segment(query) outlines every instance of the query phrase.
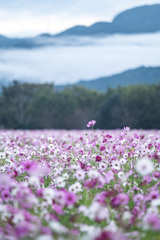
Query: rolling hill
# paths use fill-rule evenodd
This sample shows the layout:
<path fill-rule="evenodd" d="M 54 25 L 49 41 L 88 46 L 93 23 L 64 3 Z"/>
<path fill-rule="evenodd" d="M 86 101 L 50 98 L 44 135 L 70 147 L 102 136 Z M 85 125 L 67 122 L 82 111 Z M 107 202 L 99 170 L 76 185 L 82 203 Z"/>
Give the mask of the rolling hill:
<path fill-rule="evenodd" d="M 145 84 L 147 85 L 156 84 L 160 83 L 160 67 L 143 67 L 143 66 L 138 68 L 125 71 L 121 73 L 110 76 L 98 78 L 93 80 L 82 80 L 80 81 L 76 84 L 75 85 L 84 87 L 89 89 L 96 90 L 102 92 L 106 91 L 107 88 L 116 88 L 119 86 L 125 86 L 132 85 Z M 56 88 L 60 90 L 64 89 L 66 87 L 71 87 L 74 85 L 57 85 Z"/>

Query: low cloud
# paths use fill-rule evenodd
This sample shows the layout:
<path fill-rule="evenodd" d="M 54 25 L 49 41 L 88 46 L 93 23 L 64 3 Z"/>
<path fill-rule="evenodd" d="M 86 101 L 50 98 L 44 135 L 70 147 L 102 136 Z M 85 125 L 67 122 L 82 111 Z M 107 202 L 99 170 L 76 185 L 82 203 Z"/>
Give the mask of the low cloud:
<path fill-rule="evenodd" d="M 97 77 L 111 75 L 132 68 L 144 65 L 147 66 L 160 66 L 160 48 L 159 44 L 160 40 L 160 33 L 158 34 L 134 35 L 129 36 L 117 35 L 110 37 L 95 39 L 82 39 L 82 41 L 73 46 L 64 46 L 60 45 L 38 49 L 26 50 L 0 50 L 0 79 L 4 77 L 10 79 L 24 80 L 28 82 L 53 82 L 57 84 L 68 83 L 74 83 L 81 79 L 93 79 Z"/>

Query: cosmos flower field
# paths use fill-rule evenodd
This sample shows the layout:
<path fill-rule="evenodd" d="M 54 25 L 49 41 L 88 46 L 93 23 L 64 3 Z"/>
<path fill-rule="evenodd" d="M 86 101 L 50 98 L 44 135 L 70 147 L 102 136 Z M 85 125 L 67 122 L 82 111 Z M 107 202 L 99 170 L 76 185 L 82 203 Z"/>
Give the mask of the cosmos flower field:
<path fill-rule="evenodd" d="M 121 130 L 108 131 L 92 130 L 75 131 L 58 130 L 26 131 L 0 130 L 0 240 L 52 240 L 56 239 L 65 240 L 74 240 L 78 239 L 83 240 L 125 240 L 129 239 L 142 240 L 160 240 L 160 131 L 131 130 L 127 127 Z M 92 126 L 92 122 L 90 122 L 88 127 Z"/>

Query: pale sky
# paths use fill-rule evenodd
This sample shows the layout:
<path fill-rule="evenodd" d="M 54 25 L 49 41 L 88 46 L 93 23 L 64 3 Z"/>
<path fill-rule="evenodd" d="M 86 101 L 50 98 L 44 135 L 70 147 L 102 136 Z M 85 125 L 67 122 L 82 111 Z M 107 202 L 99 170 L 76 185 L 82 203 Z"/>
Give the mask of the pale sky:
<path fill-rule="evenodd" d="M 0 0 L 0 34 L 8 36 L 16 36 L 20 37 L 25 36 L 33 36 L 38 34 L 47 32 L 52 34 L 57 33 L 61 31 L 71 27 L 75 25 L 90 25 L 98 21 L 110 21 L 120 12 L 133 7 L 143 5 L 160 3 L 160 0 Z"/>

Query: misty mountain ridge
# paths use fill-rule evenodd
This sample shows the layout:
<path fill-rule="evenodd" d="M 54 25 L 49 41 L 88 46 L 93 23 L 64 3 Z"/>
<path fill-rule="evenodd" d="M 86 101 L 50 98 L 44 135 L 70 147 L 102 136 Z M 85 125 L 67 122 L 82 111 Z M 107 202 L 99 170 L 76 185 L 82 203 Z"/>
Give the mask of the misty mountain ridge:
<path fill-rule="evenodd" d="M 125 86 L 134 85 L 145 84 L 147 85 L 156 84 L 160 83 L 160 67 L 146 67 L 142 66 L 137 68 L 128 70 L 121 73 L 112 75 L 110 76 L 102 77 L 91 80 L 81 80 L 75 84 L 73 85 L 69 84 L 65 85 L 59 85 L 55 86 L 57 89 L 62 90 L 67 87 L 73 87 L 74 85 L 84 87 L 92 90 L 96 90 L 101 92 L 105 92 L 108 88 L 116 88 L 120 86 L 124 87 Z"/>
<path fill-rule="evenodd" d="M 88 27 L 84 26 L 75 26 L 63 32 L 56 35 L 56 36 L 79 35 L 77 36 L 92 35 L 96 35 L 117 34 L 132 34 L 160 32 L 160 4 L 156 4 L 154 5 L 148 5 L 137 7 L 124 11 L 116 16 L 113 20 L 112 22 L 98 22 Z"/>
<path fill-rule="evenodd" d="M 143 84 L 147 85 L 158 84 L 160 83 L 160 67 L 146 67 L 142 66 L 134 69 L 130 69 L 120 73 L 109 76 L 106 76 L 90 80 L 81 80 L 74 84 L 55 85 L 55 89 L 59 90 L 60 91 L 66 88 L 71 88 L 74 86 L 78 86 L 86 88 L 91 90 L 95 90 L 100 92 L 104 92 L 109 88 L 113 88 L 115 89 L 121 86 L 123 87 L 131 85 L 139 85 Z M 0 93 L 1 91 L 1 87 L 4 86 L 9 86 L 14 81 L 8 80 L 3 77 L 4 78 L 0 78 Z M 29 83 L 39 84 L 38 83 L 40 82 L 34 81 L 29 81 Z M 22 79 L 19 81 L 19 79 L 15 79 L 20 82 L 22 82 L 20 83 L 27 82 Z"/>
<path fill-rule="evenodd" d="M 134 34 L 153 33 L 160 32 L 160 4 L 156 4 L 152 5 L 147 5 L 133 8 L 122 12 L 115 17 L 112 22 L 98 22 L 88 27 L 86 26 L 75 26 L 60 33 L 55 35 L 52 35 L 48 33 L 44 33 L 32 38 L 10 38 L 0 35 L 0 48 L 31 48 L 49 46 L 53 46 L 58 44 L 65 45 L 72 45 L 76 44 L 75 39 L 71 39 L 74 37 L 81 37 L 90 36 L 88 37 L 98 36 L 102 37 L 107 35 L 120 34 Z"/>

